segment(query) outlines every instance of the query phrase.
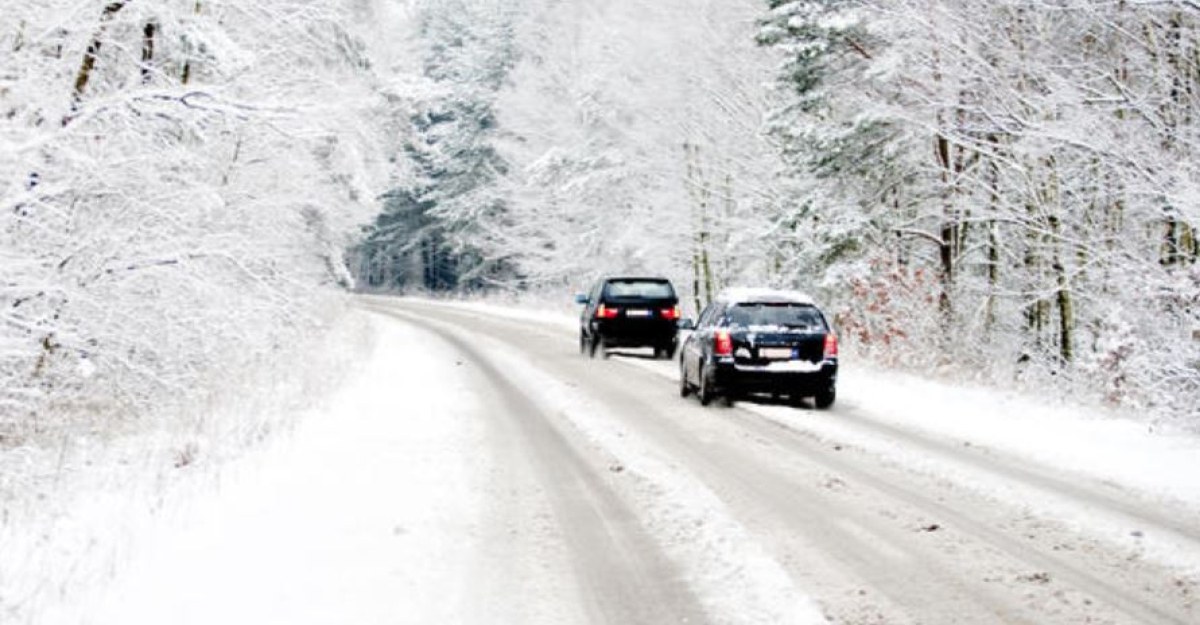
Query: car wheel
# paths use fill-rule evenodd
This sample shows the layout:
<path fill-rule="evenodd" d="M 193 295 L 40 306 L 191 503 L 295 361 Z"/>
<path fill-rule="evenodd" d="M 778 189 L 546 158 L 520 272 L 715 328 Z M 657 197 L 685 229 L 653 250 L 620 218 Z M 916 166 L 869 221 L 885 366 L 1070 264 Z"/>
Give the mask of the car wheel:
<path fill-rule="evenodd" d="M 836 388 L 832 387 L 818 393 L 814 398 L 814 404 L 817 409 L 826 409 L 830 407 L 834 404 L 836 397 Z"/>
<path fill-rule="evenodd" d="M 679 376 L 680 383 L 679 390 L 680 397 L 687 397 L 691 391 L 691 387 L 688 381 L 686 369 L 683 359 L 680 359 Z"/>
<path fill-rule="evenodd" d="M 599 346 L 598 348 L 603 358 L 607 359 L 611 356 L 608 346 L 601 336 L 600 338 L 597 339 Z"/>
<path fill-rule="evenodd" d="M 581 330 L 579 340 L 579 346 L 580 354 L 587 355 L 588 351 L 588 342 L 585 334 Z"/>
<path fill-rule="evenodd" d="M 714 397 L 713 391 L 706 366 L 702 362 L 699 368 L 698 378 L 699 376 L 697 395 L 700 403 L 703 407 L 709 405 Z"/>
<path fill-rule="evenodd" d="M 588 342 L 587 351 L 589 358 L 595 358 L 597 350 L 599 347 L 600 339 L 596 336 L 592 336 Z"/>

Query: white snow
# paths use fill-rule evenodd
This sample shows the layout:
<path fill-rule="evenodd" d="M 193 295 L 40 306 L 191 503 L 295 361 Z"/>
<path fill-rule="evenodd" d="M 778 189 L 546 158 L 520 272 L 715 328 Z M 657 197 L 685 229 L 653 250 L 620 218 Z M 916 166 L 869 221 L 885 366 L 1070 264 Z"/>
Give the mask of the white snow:
<path fill-rule="evenodd" d="M 327 409 L 308 416 L 295 431 L 223 471 L 218 485 L 163 513 L 152 526 L 136 528 L 141 534 L 131 558 L 120 564 L 114 584 L 98 584 L 90 594 L 48 613 L 38 622 L 103 624 L 322 623 L 463 623 L 473 555 L 477 552 L 480 494 L 478 456 L 472 451 L 482 427 L 470 418 L 480 409 L 452 359 L 435 357 L 445 346 L 427 334 L 393 323 L 376 323 L 376 346 L 362 375 L 340 391 Z"/>
<path fill-rule="evenodd" d="M 867 365 L 850 365 L 839 375 L 839 402 L 857 415 L 938 441 L 999 453 L 1034 467 L 1043 467 L 1066 479 L 1088 479 L 1094 483 L 1113 485 L 1144 499 L 1179 506 L 1195 516 L 1200 510 L 1200 438 L 1185 433 L 1156 431 L 1153 427 L 1103 408 L 1091 408 L 989 388 L 956 385 L 907 374 L 879 370 Z M 951 458 L 935 457 L 839 418 L 836 414 L 804 419 L 803 427 L 824 437 L 856 445 L 908 467 L 1020 505 L 1049 518 L 1057 519 L 1114 543 L 1128 545 L 1149 559 L 1200 572 L 1200 544 L 1168 531 L 1144 534 L 1136 519 L 1117 513 L 1102 514 L 1085 501 L 1069 501 L 1033 486 L 1018 487 L 1004 479 Z M 796 427 L 796 416 L 779 407 L 753 406 L 749 408 L 781 424 Z"/>
<path fill-rule="evenodd" d="M 881 371 L 864 365 L 851 365 L 840 382 L 839 395 L 877 420 L 1024 456 L 1041 464 L 1122 484 L 1132 489 L 1174 499 L 1200 506 L 1200 439 L 1192 435 L 1157 430 L 1145 422 L 1123 417 L 1110 410 L 1063 404 L 1056 397 L 1035 398 L 989 388 L 960 386 L 924 379 L 914 375 Z"/>
<path fill-rule="evenodd" d="M 39 611 L 33 622 L 50 624 L 227 623 L 427 623 L 484 622 L 472 606 L 488 521 L 487 463 L 482 400 L 447 343 L 422 330 L 372 316 L 375 342 L 367 363 L 328 403 L 244 458 L 223 467 L 215 480 L 195 480 L 189 492 L 166 498 L 157 514 L 137 516 L 123 528 L 124 538 L 99 547 L 115 552 L 110 579 L 97 579 L 87 591 L 64 593 L 61 603 Z M 932 459 L 838 415 L 839 410 L 936 440 L 963 442 L 1074 475 L 1084 475 L 1200 511 L 1200 438 L 1153 431 L 1135 420 L 992 389 L 965 387 L 869 368 L 848 358 L 844 364 L 837 408 L 829 412 L 740 404 L 778 423 L 851 444 L 915 470 L 929 472 L 1092 528 L 1115 540 L 1129 539 L 1120 519 L 1095 519 L 1087 510 L 1014 490 L 947 458 Z M 538 389 L 532 398 L 625 468 L 615 487 L 639 512 L 639 520 L 686 575 L 703 607 L 718 621 L 745 623 L 820 622 L 819 610 L 706 486 L 646 440 L 620 427 L 602 405 L 494 341 L 479 337 L 477 346 L 519 387 Z M 542 304 L 536 310 L 486 302 L 439 304 L 535 323 L 573 347 L 576 321 L 569 303 Z M 138 507 L 154 493 L 113 491 L 73 515 L 72 523 L 114 522 L 120 511 Z M 1200 563 L 1191 545 L 1173 545 L 1169 537 L 1138 536 L 1147 556 L 1178 564 Z M 673 381 L 675 363 L 632 359 L 625 361 Z M 570 599 L 542 591 L 543 614 L 569 614 L 553 604 Z"/>

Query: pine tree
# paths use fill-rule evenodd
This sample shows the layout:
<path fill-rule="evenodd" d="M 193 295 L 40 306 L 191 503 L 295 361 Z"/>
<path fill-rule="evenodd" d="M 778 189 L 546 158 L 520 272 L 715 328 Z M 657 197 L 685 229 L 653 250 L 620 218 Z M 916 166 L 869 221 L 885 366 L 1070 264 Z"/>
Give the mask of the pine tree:
<path fill-rule="evenodd" d="M 415 175 L 414 180 L 384 195 L 384 209 L 356 251 L 362 260 L 359 269 L 369 286 L 390 289 L 416 287 L 437 291 L 482 288 L 512 271 L 503 258 L 490 255 L 487 243 L 489 231 L 504 224 L 508 205 L 500 184 L 508 169 L 493 144 L 498 131 L 494 103 L 514 60 L 510 13 L 499 3 L 461 1 L 426 5 L 420 37 L 426 43 L 423 71 L 431 86 L 408 119 L 408 138 L 400 156 Z"/>

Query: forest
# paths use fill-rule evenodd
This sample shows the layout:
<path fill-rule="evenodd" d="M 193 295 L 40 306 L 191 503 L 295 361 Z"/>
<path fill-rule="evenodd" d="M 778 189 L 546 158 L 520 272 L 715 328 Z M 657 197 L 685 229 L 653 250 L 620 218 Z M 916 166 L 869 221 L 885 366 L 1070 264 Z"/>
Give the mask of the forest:
<path fill-rule="evenodd" d="M 30 1 L 0 7 L 0 447 L 201 406 L 253 370 L 277 366 L 341 311 L 347 290 L 482 296 L 497 293 L 543 294 L 564 299 L 598 275 L 632 272 L 667 275 L 681 288 L 692 314 L 725 286 L 758 284 L 807 290 L 833 312 L 845 345 L 857 357 L 887 366 L 1111 404 L 1192 429 L 1200 427 L 1200 173 L 1200 5 L 1190 0 L 314 0 Z"/>
<path fill-rule="evenodd" d="M 1196 162 L 1200 97 L 1200 5 L 1187 1 L 1006 0 L 904 1 L 811 0 L 580 2 L 470 3 L 476 14 L 454 8 L 430 11 L 422 28 L 426 75 L 447 90 L 419 107 L 405 148 L 416 182 L 393 193 L 351 266 L 367 288 L 389 290 L 570 290 L 601 273 L 664 273 L 684 287 L 695 311 L 725 285 L 765 284 L 809 291 L 836 312 L 839 329 L 859 354 L 887 365 L 1057 394 L 1066 391 L 1194 424 L 1200 413 L 1200 244 Z"/>

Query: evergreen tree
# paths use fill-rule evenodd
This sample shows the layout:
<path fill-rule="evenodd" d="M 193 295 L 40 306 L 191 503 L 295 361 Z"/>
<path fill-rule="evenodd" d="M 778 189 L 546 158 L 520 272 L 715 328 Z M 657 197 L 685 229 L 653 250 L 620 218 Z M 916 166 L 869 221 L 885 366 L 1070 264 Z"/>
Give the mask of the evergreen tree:
<path fill-rule="evenodd" d="M 502 224 L 506 214 L 506 202 L 500 183 L 508 168 L 493 146 L 498 131 L 493 105 L 514 60 L 510 13 L 500 3 L 460 1 L 425 5 L 421 36 L 426 45 L 423 70 L 432 87 L 414 106 L 401 159 L 416 173 L 411 182 L 386 194 L 382 212 L 359 247 L 359 271 L 368 286 L 387 289 L 415 287 L 438 291 L 481 288 L 511 271 L 505 259 L 487 255 L 488 233 Z"/>
<path fill-rule="evenodd" d="M 798 281 L 810 284 L 828 276 L 828 271 L 841 263 L 862 257 L 869 247 L 887 245 L 886 226 L 880 213 L 880 198 L 904 176 L 902 159 L 898 157 L 896 127 L 869 101 L 873 79 L 868 73 L 870 62 L 883 42 L 866 30 L 854 16 L 863 3 L 853 0 L 769 0 L 770 13 L 762 20 L 757 42 L 784 52 L 778 85 L 784 104 L 772 114 L 768 129 L 777 142 L 789 171 L 785 175 L 791 190 L 791 201 L 777 217 L 776 231 L 781 233 L 787 261 Z"/>

